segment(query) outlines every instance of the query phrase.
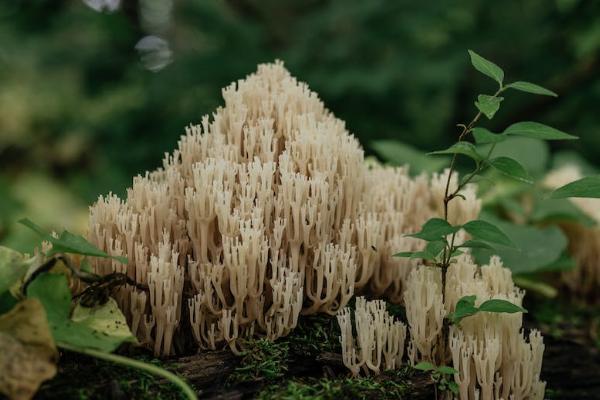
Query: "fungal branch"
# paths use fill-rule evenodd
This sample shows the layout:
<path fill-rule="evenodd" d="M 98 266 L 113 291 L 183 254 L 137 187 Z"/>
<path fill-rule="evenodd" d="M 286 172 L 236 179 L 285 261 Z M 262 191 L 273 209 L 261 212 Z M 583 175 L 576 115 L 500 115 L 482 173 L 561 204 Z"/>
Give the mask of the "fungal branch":
<path fill-rule="evenodd" d="M 445 188 L 442 199 L 443 205 L 443 218 L 431 218 L 422 226 L 421 231 L 408 235 L 426 241 L 424 250 L 398 253 L 394 256 L 422 259 L 424 265 L 431 265 L 441 269 L 441 290 L 444 303 L 448 301 L 445 297 L 447 271 L 457 256 L 463 253 L 463 249 L 483 248 L 493 250 L 499 246 L 517 247 L 509 237 L 496 226 L 486 221 L 478 219 L 469 221 L 463 224 L 452 224 L 452 200 L 465 197 L 460 192 L 471 183 L 474 178 L 492 169 L 512 179 L 529 184 L 534 181 L 526 170 L 517 160 L 503 156 L 494 157 L 494 151 L 497 144 L 516 136 L 545 140 L 568 140 L 576 137 L 538 122 L 526 121 L 514 123 L 500 133 L 495 133 L 477 125 L 484 115 L 489 121 L 494 117 L 504 99 L 500 95 L 510 89 L 533 94 L 557 97 L 555 93 L 538 85 L 523 80 L 504 85 L 504 71 L 492 62 L 469 50 L 471 63 L 476 70 L 493 79 L 499 86 L 492 95 L 480 94 L 475 102 L 477 113 L 468 124 L 459 124 L 460 132 L 457 142 L 445 150 L 433 151 L 430 155 L 451 155 L 451 161 L 445 177 Z M 455 304 L 445 304 L 446 310 L 455 310 L 446 316 L 443 342 L 446 342 L 448 322 L 457 324 L 463 318 L 481 310 L 475 306 L 474 296 L 464 296 Z M 459 180 L 456 171 L 456 164 L 459 156 L 470 158 L 475 164 L 475 168 Z M 494 302 L 493 310 L 484 309 L 483 311 L 500 312 L 526 311 L 506 300 L 499 300 Z M 469 141 L 472 136 L 473 142 Z"/>

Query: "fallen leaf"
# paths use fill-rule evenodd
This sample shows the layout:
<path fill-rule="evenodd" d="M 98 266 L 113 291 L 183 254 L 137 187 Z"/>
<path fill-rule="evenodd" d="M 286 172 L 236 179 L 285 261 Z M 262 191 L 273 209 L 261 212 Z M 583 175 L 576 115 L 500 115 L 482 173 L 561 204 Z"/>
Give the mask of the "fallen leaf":
<path fill-rule="evenodd" d="M 125 318 L 115 303 L 108 302 L 104 305 L 90 309 L 77 311 L 77 320 L 70 319 L 70 313 L 72 297 L 66 276 L 62 274 L 42 273 L 27 287 L 27 296 L 39 299 L 45 308 L 54 339 L 59 345 L 62 343 L 82 349 L 92 349 L 107 352 L 112 352 L 125 341 L 136 341 L 125 322 Z M 127 328 L 127 335 L 123 330 Z"/>
<path fill-rule="evenodd" d="M 0 392 L 13 400 L 31 399 L 38 389 L 42 382 L 53 377 L 56 373 L 56 362 L 58 358 L 58 353 L 51 334 L 44 309 L 39 300 L 35 299 L 27 299 L 20 302 L 9 312 L 0 317 L 0 377 Z"/>
<path fill-rule="evenodd" d="M 136 340 L 129 328 L 125 317 L 119 308 L 116 301 L 111 297 L 105 304 L 94 307 L 85 307 L 79 304 L 75 308 L 72 313 L 71 320 L 89 328 L 115 340 L 124 342 L 126 341 L 131 342 Z"/>

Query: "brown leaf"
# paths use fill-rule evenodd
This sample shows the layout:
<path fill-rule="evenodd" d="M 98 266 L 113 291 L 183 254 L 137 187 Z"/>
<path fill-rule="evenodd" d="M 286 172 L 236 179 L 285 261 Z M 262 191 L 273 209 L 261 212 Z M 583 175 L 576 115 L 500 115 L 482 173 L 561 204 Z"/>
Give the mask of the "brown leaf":
<path fill-rule="evenodd" d="M 56 373 L 56 364 L 58 353 L 50 331 L 43 306 L 37 299 L 26 299 L 18 304 L 9 312 L 0 317 L 0 377 L 0 392 L 12 399 L 17 400 L 31 399 L 38 389 L 42 382 L 53 377 Z"/>

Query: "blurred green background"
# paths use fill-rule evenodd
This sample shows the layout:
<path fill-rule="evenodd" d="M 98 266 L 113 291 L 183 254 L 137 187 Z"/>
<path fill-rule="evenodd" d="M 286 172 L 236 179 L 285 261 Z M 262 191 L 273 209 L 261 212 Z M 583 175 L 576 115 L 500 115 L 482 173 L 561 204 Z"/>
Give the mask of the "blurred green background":
<path fill-rule="evenodd" d="M 551 151 L 574 150 L 593 164 L 600 154 L 600 2 L 596 0 L 461 1 L 303 0 L 198 0 L 194 1 L 146 0 L 1 0 L 0 11 L 0 242 L 23 250 L 33 237 L 14 222 L 24 215 L 49 228 L 85 231 L 88 205 L 105 192 L 123 193 L 134 175 L 159 166 L 163 153 L 172 149 L 187 124 L 197 122 L 221 103 L 221 87 L 254 71 L 257 63 L 283 59 L 293 74 L 317 91 L 330 109 L 343 120 L 371 154 L 374 140 L 395 139 L 427 151 L 450 144 L 456 136 L 455 124 L 473 116 L 475 95 L 494 90 L 494 83 L 471 69 L 466 49 L 473 49 L 503 67 L 509 80 L 529 80 L 560 93 L 557 99 L 512 92 L 488 128 L 498 130 L 517 120 L 537 120 L 581 137 L 581 141 L 562 143 Z"/>

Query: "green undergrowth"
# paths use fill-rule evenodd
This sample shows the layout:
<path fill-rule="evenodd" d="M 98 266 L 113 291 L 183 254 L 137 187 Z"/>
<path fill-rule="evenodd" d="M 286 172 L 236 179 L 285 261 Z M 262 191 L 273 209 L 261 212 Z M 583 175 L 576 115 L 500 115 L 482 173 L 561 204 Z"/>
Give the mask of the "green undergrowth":
<path fill-rule="evenodd" d="M 287 367 L 289 347 L 287 342 L 272 342 L 266 339 L 263 338 L 246 340 L 243 344 L 245 348 L 239 366 L 227 377 L 227 383 L 230 384 L 260 380 L 265 380 L 269 381 L 278 379 L 283 377 L 288 369 Z"/>
<path fill-rule="evenodd" d="M 240 363 L 227 379 L 227 383 L 229 386 L 244 382 L 257 381 L 271 382 L 282 379 L 289 371 L 289 366 L 295 365 L 299 359 L 314 363 L 318 357 L 324 353 L 337 353 L 341 351 L 339 341 L 339 329 L 335 317 L 316 315 L 300 318 L 298 325 L 288 336 L 274 341 L 270 341 L 264 338 L 246 340 L 240 343 L 243 349 Z"/>
<path fill-rule="evenodd" d="M 304 355 L 313 357 L 325 352 L 330 352 L 337 353 L 341 352 L 341 348 L 339 340 L 340 333 L 339 326 L 335 317 L 324 315 L 313 315 L 300 318 L 298 325 L 288 336 L 281 340 L 287 342 L 292 350 L 301 351 Z"/>
<path fill-rule="evenodd" d="M 411 370 L 407 368 L 397 371 L 389 371 L 378 377 L 367 377 L 351 378 L 348 371 L 341 363 L 340 333 L 336 318 L 324 315 L 302 316 L 295 330 L 287 336 L 272 342 L 262 337 L 242 341 L 243 354 L 236 360 L 237 367 L 220 382 L 215 382 L 206 387 L 197 387 L 203 392 L 215 395 L 242 390 L 248 398 L 275 399 L 334 399 L 342 398 L 375 399 L 398 398 L 405 395 L 410 385 Z M 124 368 L 102 360 L 66 351 L 61 356 L 60 370 L 56 377 L 43 385 L 37 397 L 43 399 L 182 399 L 181 391 L 160 379 L 134 369 Z M 129 357 L 169 369 L 176 368 L 177 363 L 164 363 L 142 350 L 128 347 Z M 391 307 L 395 313 L 402 313 L 401 309 Z"/>
<path fill-rule="evenodd" d="M 265 339 L 253 339 L 243 342 L 244 351 L 238 366 L 228 377 L 226 386 L 230 388 L 252 382 L 258 385 L 255 397 L 261 399 L 390 399 L 404 398 L 410 392 L 411 380 L 414 370 L 408 367 L 395 371 L 387 371 L 380 376 L 351 378 L 348 371 L 341 363 L 340 331 L 335 317 L 320 315 L 300 317 L 298 325 L 290 335 L 272 342 Z M 398 317 L 404 313 L 402 307 L 388 305 L 388 311 Z"/>
<path fill-rule="evenodd" d="M 410 367 L 395 371 L 389 371 L 378 377 L 336 378 L 316 378 L 294 379 L 278 384 L 274 384 L 266 387 L 257 395 L 257 399 L 265 400 L 278 399 L 300 400 L 317 399 L 321 400 L 348 399 L 391 399 L 408 398 L 410 391 L 410 378 L 412 374 Z"/>

